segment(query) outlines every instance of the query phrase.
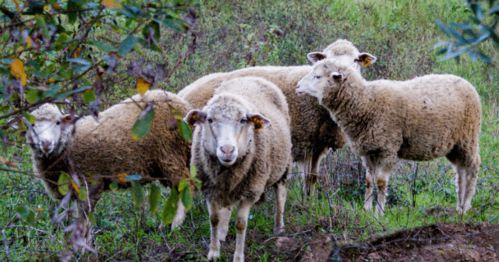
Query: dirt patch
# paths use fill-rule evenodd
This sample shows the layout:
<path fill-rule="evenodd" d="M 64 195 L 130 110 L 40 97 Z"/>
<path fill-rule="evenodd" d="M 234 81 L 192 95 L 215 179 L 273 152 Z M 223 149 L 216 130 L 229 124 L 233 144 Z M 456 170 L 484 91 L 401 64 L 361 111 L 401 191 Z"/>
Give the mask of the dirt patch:
<path fill-rule="evenodd" d="M 349 244 L 335 247 L 328 258 L 334 261 L 342 260 L 353 261 L 382 261 L 386 260 L 395 261 L 499 261 L 499 256 L 496 254 L 499 249 L 499 225 L 493 225 L 485 224 L 477 225 L 455 224 L 437 224 L 409 230 L 403 230 L 392 234 L 371 239 L 365 242 L 354 244 Z"/>

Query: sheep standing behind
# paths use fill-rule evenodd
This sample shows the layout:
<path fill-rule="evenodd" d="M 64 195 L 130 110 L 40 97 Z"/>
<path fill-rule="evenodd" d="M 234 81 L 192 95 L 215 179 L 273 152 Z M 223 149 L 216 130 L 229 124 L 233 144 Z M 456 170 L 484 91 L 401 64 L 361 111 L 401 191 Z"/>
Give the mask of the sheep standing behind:
<path fill-rule="evenodd" d="M 315 99 L 307 97 L 299 99 L 295 92 L 296 85 L 301 78 L 310 72 L 312 66 L 260 66 L 242 69 L 226 73 L 215 73 L 202 77 L 181 90 L 178 94 L 187 101 L 195 108 L 203 107 L 213 95 L 216 89 L 223 81 L 246 76 L 252 76 L 261 77 L 273 83 L 280 88 L 286 97 L 289 107 L 291 119 L 291 126 L 293 149 L 293 160 L 300 163 L 304 180 L 304 192 L 306 196 L 312 192 L 319 173 L 320 161 L 330 147 L 333 151 L 344 146 L 344 139 L 341 131 L 336 124 L 330 117 L 327 111 L 318 104 Z M 377 58 L 367 53 L 360 53 L 356 47 L 349 41 L 340 39 L 336 41 L 321 52 L 313 52 L 308 55 L 308 59 L 313 63 L 326 58 L 347 61 L 355 66 L 360 71 L 360 65 L 367 66 L 375 62 Z"/>
<path fill-rule="evenodd" d="M 237 204 L 237 220 L 236 224 L 237 234 L 234 261 L 244 261 L 244 247 L 248 216 L 250 209 L 260 198 L 266 189 L 272 186 L 276 186 L 276 199 L 275 232 L 281 232 L 284 227 L 283 215 L 286 196 L 285 180 L 291 163 L 291 137 L 289 127 L 290 122 L 287 102 L 283 94 L 275 85 L 264 79 L 253 77 L 244 77 L 223 82 L 203 110 L 193 110 L 186 115 L 185 120 L 192 125 L 196 125 L 193 135 L 192 154 L 192 163 L 198 167 L 199 176 L 203 183 L 202 190 L 206 198 L 211 222 L 211 234 L 208 260 L 214 260 L 220 256 L 220 240 L 225 241 L 231 208 Z"/>
<path fill-rule="evenodd" d="M 190 157 L 189 143 L 183 139 L 176 128 L 170 124 L 176 115 L 184 115 L 190 108 L 189 104 L 175 95 L 161 90 L 148 91 L 142 98 L 138 95 L 121 102 L 100 113 L 97 121 L 91 116 L 84 117 L 72 124 L 70 116 L 63 116 L 57 107 L 52 104 L 45 104 L 32 112 L 36 120 L 34 124 L 27 133 L 27 141 L 31 145 L 34 174 L 41 179 L 48 193 L 55 199 L 60 199 L 64 197 L 59 193 L 57 183 L 62 171 L 69 174 L 75 172 L 85 178 L 88 183 L 89 205 L 81 206 L 83 213 L 94 206 L 103 191 L 108 190 L 113 181 L 118 182 L 120 186 L 127 187 L 130 183 L 123 180 L 123 174 L 137 173 L 141 175 L 141 183 L 159 180 L 164 186 L 177 186 L 181 179 L 189 177 Z M 132 139 L 131 130 L 142 110 L 139 106 L 144 107 L 147 103 L 153 103 L 155 113 L 150 132 L 137 142 Z M 176 215 L 171 228 L 179 226 L 185 218 L 185 211 L 181 201 L 179 201 Z M 85 235 L 90 239 L 89 228 L 86 224 Z"/>
<path fill-rule="evenodd" d="M 423 161 L 445 156 L 453 164 L 457 172 L 456 179 L 458 198 L 457 211 L 464 214 L 471 206 L 471 200 L 475 192 L 477 176 L 480 164 L 479 147 L 479 138 L 481 115 L 480 99 L 474 87 L 464 79 L 451 75 L 428 75 L 405 81 L 393 81 L 387 80 L 367 81 L 351 66 L 332 61 L 322 61 L 315 64 L 313 70 L 299 82 L 297 93 L 306 94 L 317 98 L 320 104 L 327 108 L 334 119 L 346 134 L 349 145 L 361 158 L 367 170 L 366 179 L 365 209 L 372 209 L 373 177 L 378 188 L 377 201 L 377 213 L 383 213 L 388 181 L 391 172 L 398 158 Z"/>

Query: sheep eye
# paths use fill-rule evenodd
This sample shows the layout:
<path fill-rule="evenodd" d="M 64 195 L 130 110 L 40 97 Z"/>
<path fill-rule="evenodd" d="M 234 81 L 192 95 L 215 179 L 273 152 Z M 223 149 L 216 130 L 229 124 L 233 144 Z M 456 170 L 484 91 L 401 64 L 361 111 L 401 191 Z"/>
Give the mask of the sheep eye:
<path fill-rule="evenodd" d="M 322 77 L 319 75 L 315 75 L 314 78 L 316 79 L 320 79 Z"/>
<path fill-rule="evenodd" d="M 212 123 L 213 121 L 210 117 L 208 120 L 208 123 Z"/>
<path fill-rule="evenodd" d="M 56 125 L 60 125 L 60 121 L 58 121 L 57 120 Z"/>
<path fill-rule="evenodd" d="M 245 118 L 242 118 L 240 121 L 241 124 L 245 124 L 249 121 Z"/>

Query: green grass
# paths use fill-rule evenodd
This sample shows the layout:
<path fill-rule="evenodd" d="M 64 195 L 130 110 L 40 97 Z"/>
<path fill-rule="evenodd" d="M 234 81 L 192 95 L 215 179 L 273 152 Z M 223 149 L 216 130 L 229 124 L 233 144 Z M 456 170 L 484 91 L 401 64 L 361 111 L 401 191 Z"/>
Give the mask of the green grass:
<path fill-rule="evenodd" d="M 367 79 L 404 79 L 431 73 L 450 73 L 464 77 L 476 87 L 482 99 L 482 130 L 480 141 L 482 164 L 472 211 L 463 217 L 438 211 L 454 208 L 456 200 L 453 172 L 446 160 L 442 159 L 418 164 L 418 174 L 414 183 L 415 165 L 410 162 L 402 162 L 390 181 L 390 194 L 385 217 L 376 217 L 362 210 L 363 186 L 362 172 L 358 168 L 358 159 L 345 148 L 323 160 L 321 184 L 322 190 L 318 197 L 306 202 L 302 201 L 301 182 L 296 178 L 291 180 L 286 213 L 287 236 L 296 237 L 306 245 L 314 234 L 333 234 L 338 240 L 351 241 L 364 240 L 373 235 L 435 223 L 499 223 L 499 159 L 499 105 L 498 67 L 471 61 L 467 56 L 459 61 L 442 61 L 434 54 L 433 45 L 445 38 L 434 23 L 435 19 L 450 21 L 463 21 L 469 14 L 461 1 L 413 1 L 409 0 L 389 1 L 315 1 L 245 1 L 237 4 L 215 1 L 203 1 L 198 12 L 200 18 L 195 29 L 199 34 L 196 52 L 174 73 L 171 79 L 159 87 L 177 91 L 201 76 L 218 71 L 227 71 L 248 66 L 249 63 L 281 65 L 305 64 L 308 51 L 320 50 L 338 38 L 350 39 L 362 51 L 370 52 L 378 57 L 377 63 L 363 72 Z M 99 260 L 202 260 L 207 253 L 209 240 L 209 227 L 207 211 L 202 197 L 198 195 L 183 227 L 176 232 L 169 232 L 168 227 L 160 228 L 160 218 L 147 212 L 147 205 L 137 209 L 132 202 L 129 191 L 107 192 L 96 207 L 94 227 Z M 21 144 L 0 154 L 6 159 L 19 159 L 19 166 L 26 174 L 0 171 L 0 260 L 7 260 L 6 247 L 12 260 L 52 260 L 65 248 L 63 230 L 51 222 L 57 203 L 49 199 L 40 183 L 31 176 L 31 164 L 27 146 Z M 248 233 L 246 255 L 249 260 L 270 261 L 285 261 L 293 259 L 297 252 L 276 249 L 272 238 L 274 197 L 269 193 L 266 202 L 252 209 Z M 169 41 L 170 33 L 164 31 L 162 47 L 168 52 L 157 54 L 141 50 L 139 55 L 131 55 L 126 59 L 133 60 L 142 57 L 149 62 L 175 63 L 178 53 L 185 49 L 188 40 Z M 134 80 L 129 78 L 122 65 L 122 82 L 106 94 L 106 104 L 110 104 L 134 93 Z M 222 253 L 225 262 L 230 260 L 234 247 L 235 232 L 232 221 L 227 243 L 223 244 Z M 16 209 L 23 205 L 34 213 L 33 223 L 16 217 Z M 484 51 L 497 58 L 497 49 L 490 43 L 483 46 Z M 88 254 L 78 259 L 96 259 Z M 168 196 L 168 189 L 162 193 Z"/>

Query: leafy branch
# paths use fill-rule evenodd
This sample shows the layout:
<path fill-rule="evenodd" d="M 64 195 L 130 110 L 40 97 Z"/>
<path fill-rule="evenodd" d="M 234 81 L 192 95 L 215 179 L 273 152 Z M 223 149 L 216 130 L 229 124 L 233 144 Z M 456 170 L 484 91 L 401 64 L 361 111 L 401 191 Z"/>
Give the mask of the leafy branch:
<path fill-rule="evenodd" d="M 439 27 L 451 40 L 438 43 L 434 47 L 438 49 L 438 54 L 443 56 L 444 60 L 453 58 L 457 59 L 465 53 L 469 55 L 474 61 L 478 59 L 488 64 L 494 64 L 494 58 L 480 50 L 480 46 L 487 41 L 492 41 L 497 49 L 499 45 L 499 38 L 497 34 L 497 26 L 499 22 L 499 4 L 494 0 L 483 1 L 471 0 L 467 0 L 467 5 L 472 14 L 470 21 L 460 23 L 456 22 L 452 22 L 448 25 L 440 20 L 436 20 L 436 23 Z M 485 2 L 488 2 L 488 8 L 485 8 Z"/>

